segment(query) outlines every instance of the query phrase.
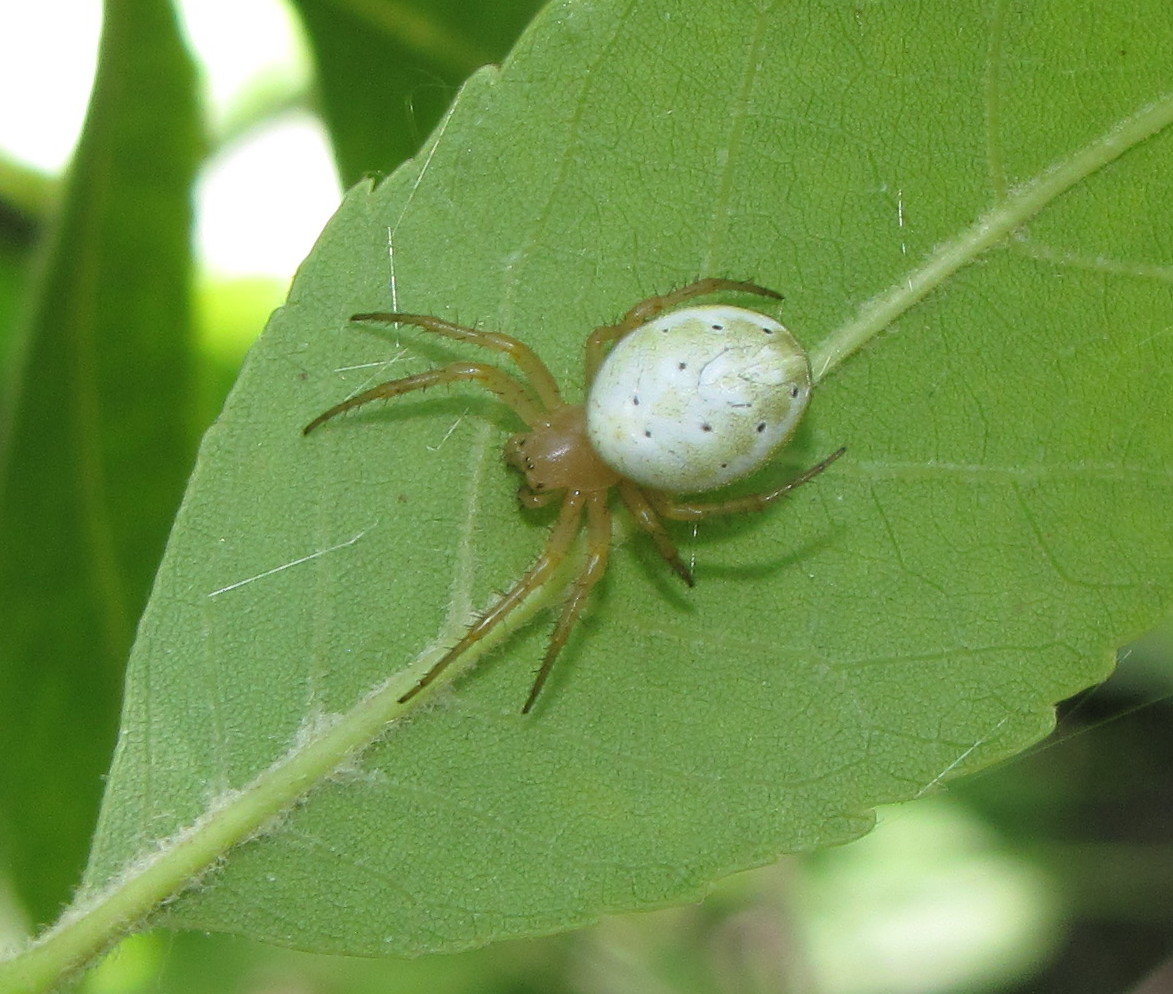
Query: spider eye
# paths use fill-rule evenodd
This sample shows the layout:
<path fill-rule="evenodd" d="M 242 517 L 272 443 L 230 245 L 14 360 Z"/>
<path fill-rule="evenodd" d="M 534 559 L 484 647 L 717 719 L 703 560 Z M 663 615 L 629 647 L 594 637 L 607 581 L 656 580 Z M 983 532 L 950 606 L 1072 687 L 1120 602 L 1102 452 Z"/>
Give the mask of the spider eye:
<path fill-rule="evenodd" d="M 792 435 L 806 407 L 811 389 L 810 368 L 805 352 L 783 325 L 766 315 L 727 305 L 689 307 L 665 314 L 631 332 L 614 345 L 595 377 L 587 401 L 587 433 L 593 447 L 607 465 L 634 482 L 671 493 L 688 493 L 713 489 L 758 470 Z"/>

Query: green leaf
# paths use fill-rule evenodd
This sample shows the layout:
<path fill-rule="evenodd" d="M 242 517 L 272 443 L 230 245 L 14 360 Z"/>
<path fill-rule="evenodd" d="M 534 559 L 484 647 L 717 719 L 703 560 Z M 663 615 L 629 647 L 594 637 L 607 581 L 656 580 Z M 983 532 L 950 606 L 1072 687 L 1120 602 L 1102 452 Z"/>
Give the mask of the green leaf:
<path fill-rule="evenodd" d="M 114 0 L 108 3 L 98 71 L 90 109 L 24 328 L 13 351 L 18 381 L 4 401 L 0 437 L 0 588 L 4 593 L 0 641 L 0 849 L 31 917 L 51 921 L 76 884 L 96 817 L 103 775 L 114 745 L 124 662 L 194 451 L 188 405 L 189 192 L 200 150 L 192 71 L 167 4 L 156 0 Z"/>
<path fill-rule="evenodd" d="M 712 4 L 574 2 L 548 7 L 501 69 L 476 74 L 421 155 L 380 186 L 352 189 L 251 356 L 221 418 L 207 436 L 132 656 L 124 726 L 86 886 L 97 910 L 134 888 L 158 901 L 238 838 L 254 836 L 166 909 L 171 925 L 233 931 L 318 950 L 370 954 L 452 950 L 696 896 L 719 874 L 859 835 L 877 803 L 917 796 L 1037 740 L 1051 725 L 1051 703 L 1105 676 L 1115 648 L 1169 611 L 1173 578 L 1173 338 L 1168 331 L 1173 263 L 1169 53 L 1173 28 L 1157 1 L 1073 15 L 1069 4 L 842 7 L 741 1 Z M 499 447 L 518 423 L 492 399 L 463 388 L 400 399 L 300 435 L 313 415 L 365 386 L 475 352 L 407 328 L 374 334 L 347 324 L 350 313 L 397 308 L 494 328 L 526 339 L 575 393 L 584 335 L 640 299 L 705 274 L 749 278 L 787 293 L 782 315 L 825 375 L 793 451 L 751 483 L 761 488 L 845 443 L 847 456 L 767 514 L 673 530 L 698 584 L 683 591 L 623 516 L 610 569 L 533 715 L 518 715 L 548 628 L 516 619 L 501 650 L 363 752 L 414 678 L 539 552 L 551 515 L 519 511 Z M 304 803 L 272 816 L 315 782 Z"/>

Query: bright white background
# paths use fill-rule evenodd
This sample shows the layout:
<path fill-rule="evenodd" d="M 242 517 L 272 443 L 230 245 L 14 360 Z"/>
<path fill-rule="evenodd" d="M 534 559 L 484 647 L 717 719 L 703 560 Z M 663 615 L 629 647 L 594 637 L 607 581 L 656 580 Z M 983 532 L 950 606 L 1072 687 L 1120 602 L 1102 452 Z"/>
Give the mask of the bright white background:
<path fill-rule="evenodd" d="M 206 165 L 197 194 L 197 248 L 203 268 L 218 275 L 269 275 L 287 281 L 338 204 L 339 186 L 324 133 L 315 116 L 293 111 L 227 145 Z M 33 2 L 0 2 L 0 95 L 36 95 L 31 99 L 0 98 L 0 154 L 52 175 L 59 174 L 68 161 L 82 124 L 92 81 L 101 22 L 101 0 L 37 0 Z M 306 85 L 310 73 L 307 53 L 294 19 L 280 0 L 179 0 L 188 41 L 201 67 L 213 139 L 260 92 L 292 92 Z"/>

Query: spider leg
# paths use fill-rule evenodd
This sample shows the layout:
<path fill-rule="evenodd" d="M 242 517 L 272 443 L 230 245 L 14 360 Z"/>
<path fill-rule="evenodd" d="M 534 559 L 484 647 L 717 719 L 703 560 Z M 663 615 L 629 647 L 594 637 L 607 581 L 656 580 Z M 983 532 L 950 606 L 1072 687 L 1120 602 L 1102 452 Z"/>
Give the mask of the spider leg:
<path fill-rule="evenodd" d="M 680 558 L 678 551 L 665 530 L 659 516 L 651 503 L 639 487 L 627 480 L 623 480 L 618 484 L 620 496 L 635 520 L 652 538 L 660 554 L 681 579 L 690 587 L 695 585 L 693 574 Z"/>
<path fill-rule="evenodd" d="M 586 496 L 587 526 L 587 558 L 584 568 L 572 585 L 558 621 L 548 643 L 546 652 L 527 699 L 522 709 L 523 714 L 529 713 L 541 691 L 553 666 L 584 606 L 591 591 L 605 572 L 612 535 L 612 522 L 606 491 L 593 491 Z"/>
<path fill-rule="evenodd" d="M 460 640 L 420 678 L 416 684 L 399 698 L 399 703 L 406 703 L 435 681 L 445 669 L 473 645 L 484 637 L 532 594 L 546 583 L 550 576 L 564 559 L 579 530 L 584 496 L 579 494 L 568 494 L 564 502 L 559 517 L 541 554 L 517 582 L 467 630 Z"/>
<path fill-rule="evenodd" d="M 694 521 L 705 517 L 763 510 L 773 501 L 813 479 L 827 468 L 846 451 L 841 447 L 826 458 L 783 486 L 773 491 L 712 503 L 679 502 L 666 497 L 654 502 L 655 509 L 660 515 L 675 520 Z"/>
<path fill-rule="evenodd" d="M 374 400 L 394 397 L 409 392 L 448 382 L 469 381 L 479 382 L 508 405 L 531 427 L 539 423 L 544 417 L 528 393 L 516 379 L 496 367 L 481 363 L 469 362 L 456 362 L 411 376 L 383 383 L 360 393 L 336 405 L 318 416 L 303 429 L 303 434 L 308 434 L 325 422 L 338 415 Z"/>
<path fill-rule="evenodd" d="M 509 356 L 525 376 L 537 396 L 547 408 L 554 408 L 562 403 L 560 391 L 554 378 L 544 363 L 527 345 L 515 338 L 499 333 L 480 330 L 452 323 L 433 316 L 398 313 L 365 313 L 352 315 L 350 321 L 409 324 L 448 338 L 495 350 Z"/>
<path fill-rule="evenodd" d="M 780 300 L 783 296 L 775 291 L 747 281 L 738 281 L 713 277 L 707 277 L 665 294 L 651 297 L 635 305 L 625 316 L 622 322 L 636 326 L 641 325 L 665 310 L 670 309 L 692 298 L 724 290 L 728 291 L 749 293 Z"/>
<path fill-rule="evenodd" d="M 777 292 L 750 282 L 707 277 L 662 295 L 651 296 L 632 307 L 617 324 L 597 327 L 586 340 L 586 377 L 589 386 L 602 362 L 606 345 L 619 339 L 664 311 L 695 297 L 723 290 L 755 294 L 780 300 L 783 296 Z"/>

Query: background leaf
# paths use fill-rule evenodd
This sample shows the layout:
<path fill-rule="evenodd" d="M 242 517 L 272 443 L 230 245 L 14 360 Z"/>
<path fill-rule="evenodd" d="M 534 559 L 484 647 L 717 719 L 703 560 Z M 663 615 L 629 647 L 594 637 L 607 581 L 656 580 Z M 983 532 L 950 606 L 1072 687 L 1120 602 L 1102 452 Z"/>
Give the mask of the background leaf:
<path fill-rule="evenodd" d="M 89 112 L 28 315 L 12 353 L 18 366 L 14 387 L 5 400 L 0 437 L 0 589 L 4 590 L 4 620 L 0 627 L 0 756 L 0 842 L 15 884 L 34 921 L 51 920 L 74 888 L 84 860 L 115 735 L 123 663 L 195 449 L 189 403 L 189 193 L 200 151 L 192 68 L 178 37 L 171 10 L 161 0 L 114 0 L 107 4 L 101 58 Z"/>
<path fill-rule="evenodd" d="M 960 274 L 822 385 L 790 466 L 848 443 L 848 458 L 772 513 L 679 534 L 698 571 L 696 591 L 678 591 L 642 541 L 625 542 L 538 711 L 517 715 L 545 630 L 529 625 L 437 707 L 403 725 L 169 909 L 167 921 L 346 953 L 441 951 L 578 924 L 608 910 L 654 905 L 696 894 L 718 874 L 858 834 L 876 802 L 912 796 L 1035 740 L 1051 723 L 1048 704 L 1104 676 L 1112 649 L 1168 611 L 1172 556 L 1167 526 L 1172 457 L 1169 308 L 1168 134 L 1144 144 L 1053 205 L 1021 237 Z M 132 658 L 124 729 L 88 881 L 94 886 L 274 761 L 431 644 L 444 642 L 535 555 L 548 523 L 517 511 L 498 450 L 513 421 L 484 397 L 456 390 L 352 417 L 306 440 L 298 431 L 315 413 L 361 386 L 433 364 L 446 349 L 409 331 L 375 337 L 345 325 L 349 313 L 395 306 L 498 328 L 531 341 L 563 382 L 578 382 L 582 336 L 644 296 L 706 273 L 752 278 L 786 292 L 785 321 L 809 347 L 1022 182 L 1168 90 L 1169 26 L 1157 7 L 1096 12 L 1093 31 L 1062 4 L 1020 15 L 1006 7 L 844 9 L 747 3 L 681 11 L 668 3 L 572 3 L 547 8 L 503 68 L 474 76 L 423 154 L 376 190 L 355 188 L 303 269 L 205 443 Z"/>
<path fill-rule="evenodd" d="M 294 0 L 314 53 L 321 111 L 331 133 L 338 170 L 348 186 L 367 173 L 388 171 L 413 154 L 441 117 L 463 79 L 483 63 L 499 60 L 537 8 L 537 0 L 498 0 L 490 4 L 470 4 L 462 0 L 420 0 L 410 3 L 369 0 Z"/>

